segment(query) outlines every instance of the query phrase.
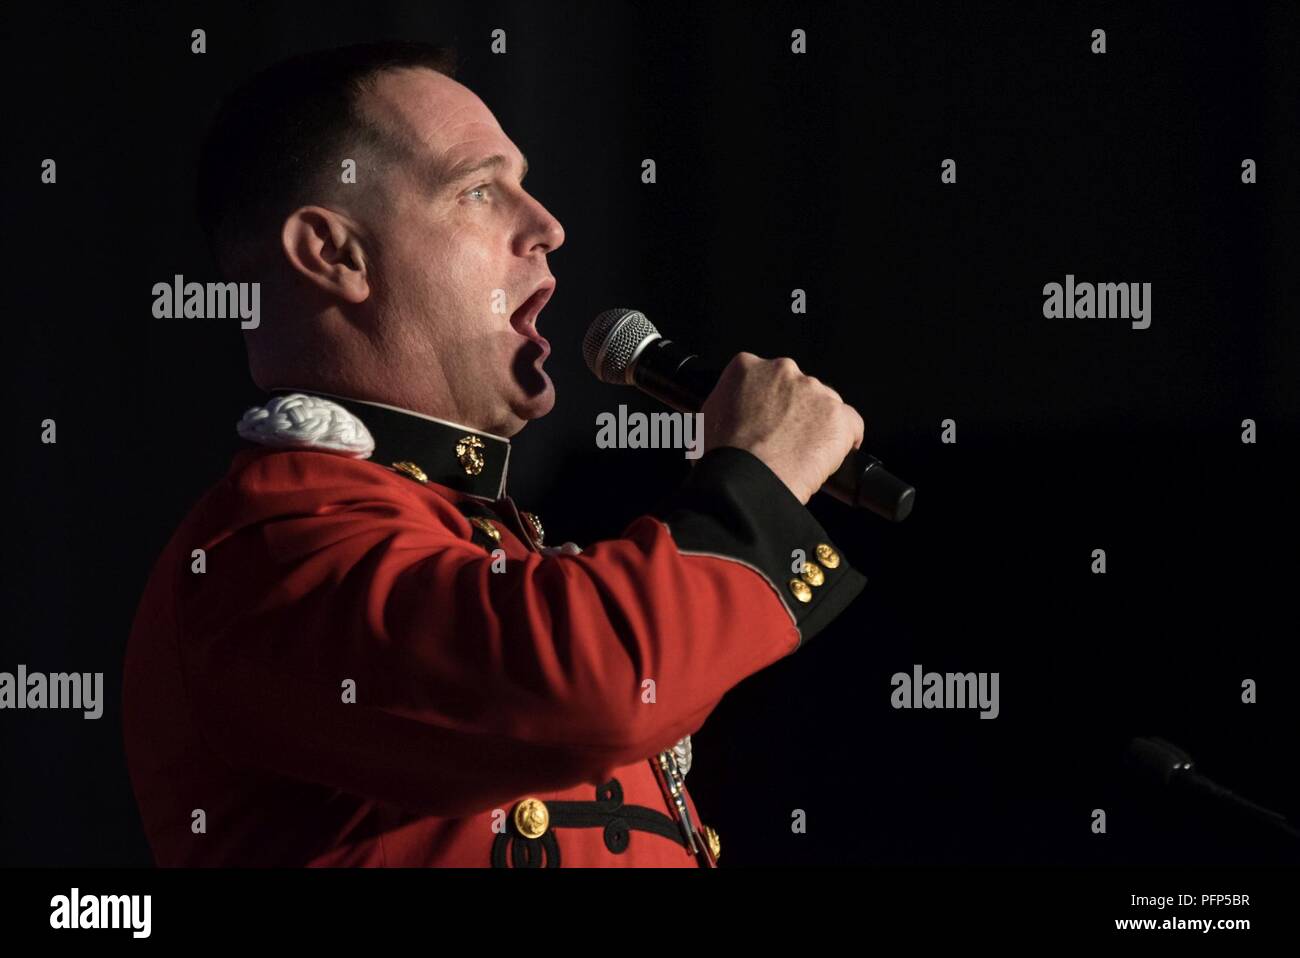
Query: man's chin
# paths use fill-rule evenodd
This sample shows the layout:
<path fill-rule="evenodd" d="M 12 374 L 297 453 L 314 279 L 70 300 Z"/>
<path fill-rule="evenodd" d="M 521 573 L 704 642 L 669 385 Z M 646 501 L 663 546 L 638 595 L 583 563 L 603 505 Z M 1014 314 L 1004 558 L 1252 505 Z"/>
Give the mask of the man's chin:
<path fill-rule="evenodd" d="M 550 412 L 555 402 L 555 390 L 549 376 L 541 367 L 545 357 L 531 343 L 516 354 L 513 367 L 516 388 L 518 392 L 511 404 L 512 411 L 521 423 L 544 416 Z"/>
<path fill-rule="evenodd" d="M 529 421 L 543 417 L 553 409 L 556 397 L 554 388 L 547 376 L 541 372 L 543 383 L 535 385 L 534 389 L 517 393 L 509 403 L 510 423 L 500 431 L 502 435 L 511 436 L 520 431 Z"/>
<path fill-rule="evenodd" d="M 540 418 L 546 415 L 553 409 L 556 399 L 554 387 L 547 377 L 544 388 L 537 392 L 523 396 L 514 405 L 514 411 L 519 418 L 525 421 Z"/>

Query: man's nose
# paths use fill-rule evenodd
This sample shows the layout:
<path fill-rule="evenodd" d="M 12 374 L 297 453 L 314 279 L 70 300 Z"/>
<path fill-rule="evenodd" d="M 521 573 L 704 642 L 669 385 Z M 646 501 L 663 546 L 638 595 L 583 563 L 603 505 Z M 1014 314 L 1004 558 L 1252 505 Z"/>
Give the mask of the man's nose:
<path fill-rule="evenodd" d="M 549 213 L 546 214 L 550 222 L 550 230 L 552 237 L 548 251 L 552 251 L 562 245 L 565 239 L 565 231 L 560 221 Z"/>
<path fill-rule="evenodd" d="M 549 253 L 560 247 L 565 239 L 565 232 L 562 225 L 541 203 L 533 200 L 535 221 L 528 235 L 527 247 L 529 252 L 541 247 L 543 251 Z"/>

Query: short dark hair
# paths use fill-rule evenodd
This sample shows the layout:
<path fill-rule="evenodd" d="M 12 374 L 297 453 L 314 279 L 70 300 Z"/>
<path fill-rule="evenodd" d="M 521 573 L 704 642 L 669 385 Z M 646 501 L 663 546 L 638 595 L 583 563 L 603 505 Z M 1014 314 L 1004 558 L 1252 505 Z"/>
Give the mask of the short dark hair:
<path fill-rule="evenodd" d="M 277 226 L 294 209 L 314 199 L 325 199 L 339 179 L 342 158 L 353 157 L 365 147 L 382 149 L 393 146 L 394 133 L 381 129 L 358 109 L 359 96 L 377 75 L 387 70 L 420 67 L 454 77 L 459 56 L 452 46 L 406 41 L 379 41 L 308 53 L 276 63 L 248 80 L 222 102 L 200 149 L 196 195 L 198 216 L 210 249 L 219 265 L 226 263 L 231 253 Z"/>

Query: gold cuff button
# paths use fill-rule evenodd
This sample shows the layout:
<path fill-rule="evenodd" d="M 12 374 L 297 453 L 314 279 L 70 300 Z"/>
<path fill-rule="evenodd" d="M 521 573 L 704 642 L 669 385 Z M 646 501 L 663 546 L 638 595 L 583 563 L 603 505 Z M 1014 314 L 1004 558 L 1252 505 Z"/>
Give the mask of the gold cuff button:
<path fill-rule="evenodd" d="M 549 825 L 549 811 L 545 803 L 538 799 L 532 798 L 526 798 L 516 805 L 513 816 L 514 825 L 522 836 L 529 839 L 536 839 L 545 833 Z"/>
<path fill-rule="evenodd" d="M 827 569 L 834 569 L 838 567 L 840 563 L 840 556 L 832 547 L 824 543 L 817 545 L 815 552 L 818 562 Z"/>
<path fill-rule="evenodd" d="M 811 602 L 812 594 L 812 589 L 806 582 L 801 579 L 791 579 L 789 583 L 789 588 L 797 600 L 803 603 Z"/>
<path fill-rule="evenodd" d="M 815 587 L 820 586 L 824 583 L 825 577 L 821 567 L 810 562 L 804 562 L 800 575 L 802 579 L 810 585 Z"/>

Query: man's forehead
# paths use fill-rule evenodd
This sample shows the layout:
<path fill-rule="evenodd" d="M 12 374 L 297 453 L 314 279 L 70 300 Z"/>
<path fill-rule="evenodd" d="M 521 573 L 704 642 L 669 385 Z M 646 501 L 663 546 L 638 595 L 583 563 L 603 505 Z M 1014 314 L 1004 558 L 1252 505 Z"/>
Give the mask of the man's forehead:
<path fill-rule="evenodd" d="M 517 152 L 491 112 L 477 95 L 450 77 L 428 69 L 402 69 L 385 72 L 375 79 L 365 106 L 378 120 L 396 125 L 406 137 L 423 148 L 427 158 L 449 165 L 491 153 L 504 153 L 511 157 Z"/>

